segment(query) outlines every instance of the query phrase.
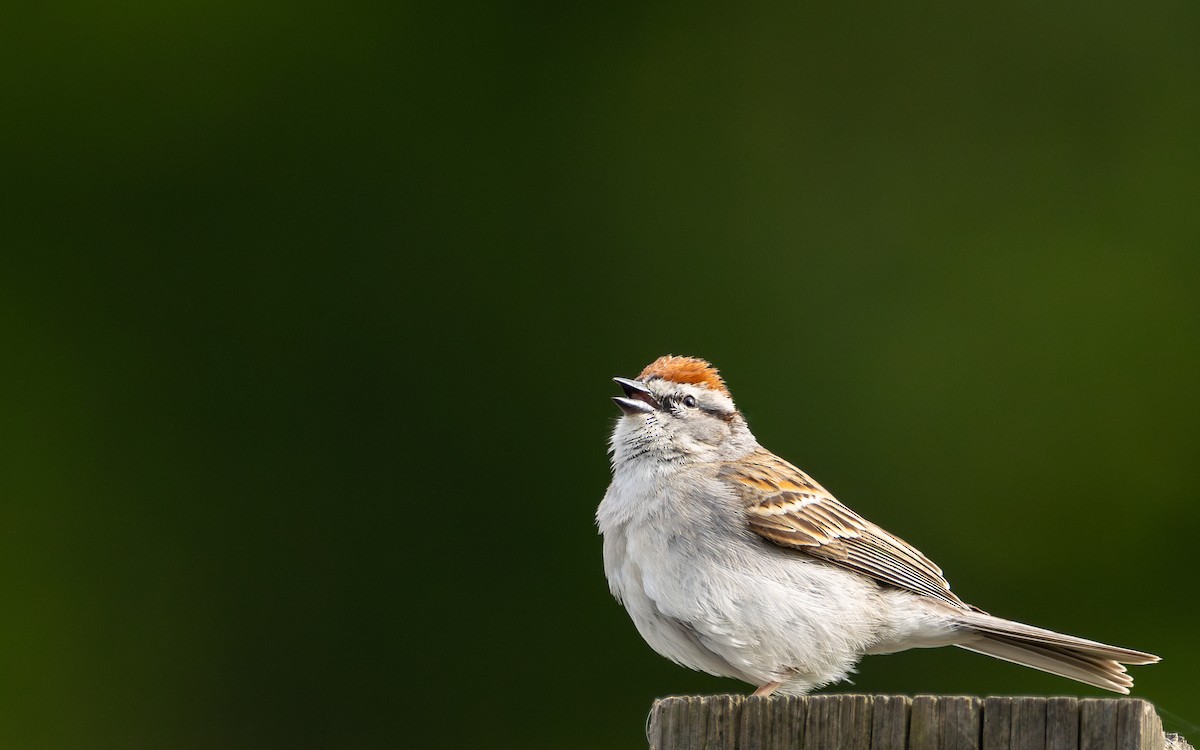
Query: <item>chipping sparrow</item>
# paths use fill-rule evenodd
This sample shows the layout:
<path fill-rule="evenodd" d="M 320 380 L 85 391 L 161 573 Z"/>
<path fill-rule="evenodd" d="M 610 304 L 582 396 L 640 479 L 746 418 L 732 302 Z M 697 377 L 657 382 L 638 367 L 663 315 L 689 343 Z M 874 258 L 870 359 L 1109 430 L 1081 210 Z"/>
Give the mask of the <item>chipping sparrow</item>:
<path fill-rule="evenodd" d="M 962 602 L 950 589 L 939 568 L 916 549 L 850 510 L 802 471 L 758 445 L 715 368 L 700 359 L 665 356 L 646 367 L 636 380 L 614 378 L 626 395 L 613 399 L 623 412 L 611 437 L 613 479 L 596 513 L 611 592 L 626 607 L 640 634 L 656 652 L 684 666 L 757 685 L 756 695 L 800 694 L 846 678 L 862 655 L 953 645 L 1123 694 L 1133 684 L 1123 665 L 1157 663 L 1158 657 L 1001 619 Z"/>

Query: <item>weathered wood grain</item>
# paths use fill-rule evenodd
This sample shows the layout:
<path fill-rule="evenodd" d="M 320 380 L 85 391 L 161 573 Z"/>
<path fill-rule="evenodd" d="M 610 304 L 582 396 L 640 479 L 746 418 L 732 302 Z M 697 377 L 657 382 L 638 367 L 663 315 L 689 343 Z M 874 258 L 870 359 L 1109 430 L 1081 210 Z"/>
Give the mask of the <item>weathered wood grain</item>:
<path fill-rule="evenodd" d="M 983 700 L 975 697 L 952 696 L 938 698 L 939 750 L 980 750 L 981 744 Z"/>
<path fill-rule="evenodd" d="M 849 746 L 866 750 L 871 750 L 871 737 L 874 702 L 871 696 L 863 695 L 851 695 L 841 702 L 842 709 L 840 713 L 841 726 L 845 728 L 849 726 L 851 734 L 859 739 Z"/>
<path fill-rule="evenodd" d="M 1047 750 L 1079 750 L 1080 726 L 1079 699 L 1071 697 L 1056 697 L 1047 699 L 1047 723 L 1046 746 Z"/>
<path fill-rule="evenodd" d="M 1119 702 L 1112 700 L 1085 699 L 1080 702 L 1080 750 L 1117 750 L 1117 715 Z"/>
<path fill-rule="evenodd" d="M 1017 697 L 1013 699 L 1011 720 L 1012 726 L 1010 738 L 1010 749 L 1044 750 L 1046 743 L 1046 723 L 1047 713 L 1046 698 Z"/>
<path fill-rule="evenodd" d="M 910 750 L 938 750 L 937 703 L 937 696 L 919 695 L 913 698 L 910 714 L 909 743 Z"/>
<path fill-rule="evenodd" d="M 1163 750 L 1165 742 L 1161 721 L 1154 710 L 1152 705 L 1144 701 L 1131 700 L 1120 702 L 1117 717 L 1117 748 L 1134 747 L 1144 750 Z"/>
<path fill-rule="evenodd" d="M 804 750 L 818 750 L 831 747 L 840 747 L 849 750 L 869 750 L 870 734 L 870 704 L 867 696 L 839 695 L 836 700 L 815 700 L 809 697 L 804 732 Z"/>
<path fill-rule="evenodd" d="M 912 750 L 980 750 L 981 736 L 982 700 L 972 697 L 916 696 L 912 704 L 908 747 Z"/>
<path fill-rule="evenodd" d="M 655 702 L 648 720 L 647 735 L 652 750 L 959 750 L 1167 750 L 1162 724 L 1152 705 L 1140 699 L 1093 699 L 1021 697 L 899 696 L 832 695 L 767 698 L 722 695 L 665 698 Z"/>
<path fill-rule="evenodd" d="M 909 725 L 911 701 L 907 696 L 874 696 L 872 712 L 871 743 L 871 750 L 906 750 L 908 743 Z"/>
<path fill-rule="evenodd" d="M 796 750 L 821 747 L 823 743 L 829 741 L 826 735 L 826 726 L 833 721 L 830 715 L 834 701 L 813 701 L 807 698 L 803 732 L 803 744 L 798 746 Z"/>
<path fill-rule="evenodd" d="M 984 699 L 982 730 L 982 750 L 1009 750 L 1011 745 L 1012 715 L 1012 704 L 1014 699 L 1010 697 L 989 697 Z"/>

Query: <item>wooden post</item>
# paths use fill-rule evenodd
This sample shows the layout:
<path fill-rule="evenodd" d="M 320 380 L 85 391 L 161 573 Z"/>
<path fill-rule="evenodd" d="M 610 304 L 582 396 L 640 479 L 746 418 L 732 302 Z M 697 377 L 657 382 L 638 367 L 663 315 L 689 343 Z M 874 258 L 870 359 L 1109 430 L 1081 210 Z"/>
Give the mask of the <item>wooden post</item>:
<path fill-rule="evenodd" d="M 1022 697 L 892 696 L 840 694 L 797 697 L 689 696 L 656 700 L 649 716 L 648 739 L 652 750 L 1192 750 L 1180 737 L 1165 737 L 1159 717 L 1150 703 L 1137 698 L 1097 699 Z"/>

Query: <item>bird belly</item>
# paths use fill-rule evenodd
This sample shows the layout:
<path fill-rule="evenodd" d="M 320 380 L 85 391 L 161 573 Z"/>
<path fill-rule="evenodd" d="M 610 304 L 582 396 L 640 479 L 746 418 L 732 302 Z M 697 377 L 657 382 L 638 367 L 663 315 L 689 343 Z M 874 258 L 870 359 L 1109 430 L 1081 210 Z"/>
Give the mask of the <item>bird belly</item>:
<path fill-rule="evenodd" d="M 769 545 L 748 532 L 730 541 L 709 539 L 687 529 L 706 528 L 704 523 L 673 529 L 668 524 L 629 524 L 614 534 L 605 533 L 606 568 L 614 593 L 622 600 L 644 640 L 661 655 L 691 668 L 760 685 L 776 681 L 784 682 L 783 692 L 800 693 L 845 678 L 879 635 L 884 603 L 875 584 L 842 570 Z"/>

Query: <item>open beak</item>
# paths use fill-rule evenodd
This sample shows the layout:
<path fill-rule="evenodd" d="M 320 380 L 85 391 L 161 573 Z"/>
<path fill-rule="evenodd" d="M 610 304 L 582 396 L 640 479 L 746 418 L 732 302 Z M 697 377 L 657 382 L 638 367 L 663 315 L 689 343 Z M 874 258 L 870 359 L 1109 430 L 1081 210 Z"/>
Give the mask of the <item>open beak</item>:
<path fill-rule="evenodd" d="M 660 404 L 648 388 L 639 381 L 618 377 L 612 378 L 624 391 L 625 397 L 613 397 L 613 400 L 625 415 L 629 416 L 647 413 L 660 408 Z"/>

